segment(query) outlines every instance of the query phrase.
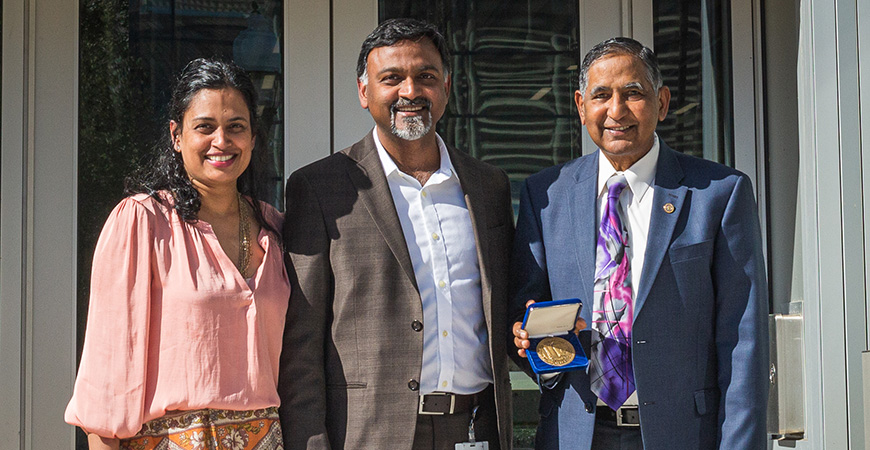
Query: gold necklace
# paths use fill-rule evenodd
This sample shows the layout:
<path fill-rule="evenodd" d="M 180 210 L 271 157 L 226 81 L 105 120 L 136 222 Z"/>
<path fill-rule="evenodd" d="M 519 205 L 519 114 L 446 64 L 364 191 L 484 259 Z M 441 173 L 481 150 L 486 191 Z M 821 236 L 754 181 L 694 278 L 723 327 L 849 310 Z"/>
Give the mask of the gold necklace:
<path fill-rule="evenodd" d="M 237 268 L 243 277 L 247 277 L 247 272 L 251 257 L 251 246 L 249 237 L 250 231 L 249 216 L 247 206 L 243 205 L 243 199 L 240 193 L 237 193 L 238 198 L 239 210 L 239 251 Z"/>

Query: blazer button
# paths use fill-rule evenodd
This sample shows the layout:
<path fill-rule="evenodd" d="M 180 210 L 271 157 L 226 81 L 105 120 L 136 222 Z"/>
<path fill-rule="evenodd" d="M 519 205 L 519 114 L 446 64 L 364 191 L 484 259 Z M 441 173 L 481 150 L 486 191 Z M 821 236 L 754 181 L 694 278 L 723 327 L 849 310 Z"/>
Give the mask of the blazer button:
<path fill-rule="evenodd" d="M 588 413 L 593 413 L 594 410 L 592 402 L 585 402 L 585 411 Z"/>
<path fill-rule="evenodd" d="M 417 380 L 413 379 L 411 379 L 408 383 L 409 390 L 416 391 L 419 389 L 419 383 Z"/>
<path fill-rule="evenodd" d="M 420 321 L 416 320 L 414 320 L 411 325 L 411 327 L 415 332 L 419 332 L 423 329 L 423 325 Z"/>

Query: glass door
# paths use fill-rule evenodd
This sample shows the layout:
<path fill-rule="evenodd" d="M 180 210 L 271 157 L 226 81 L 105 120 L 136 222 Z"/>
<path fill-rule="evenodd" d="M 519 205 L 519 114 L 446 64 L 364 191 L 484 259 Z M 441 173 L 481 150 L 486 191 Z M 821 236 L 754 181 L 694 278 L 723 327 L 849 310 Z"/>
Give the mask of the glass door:
<path fill-rule="evenodd" d="M 733 116 L 730 0 L 652 0 L 653 48 L 657 55 L 664 82 L 671 90 L 672 96 L 668 117 L 657 128 L 658 135 L 673 148 L 682 152 L 734 166 Z"/>

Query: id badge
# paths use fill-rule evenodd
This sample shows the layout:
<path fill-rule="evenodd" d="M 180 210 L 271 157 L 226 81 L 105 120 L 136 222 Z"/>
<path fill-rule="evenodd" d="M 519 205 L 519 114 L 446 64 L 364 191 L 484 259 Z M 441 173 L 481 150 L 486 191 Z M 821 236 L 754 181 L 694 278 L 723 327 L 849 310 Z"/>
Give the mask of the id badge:
<path fill-rule="evenodd" d="M 455 443 L 455 450 L 489 450 L 489 445 L 487 441 L 483 441 L 479 442 L 471 442 Z"/>
<path fill-rule="evenodd" d="M 479 407 L 475 406 L 472 412 L 471 418 L 468 429 L 468 433 L 469 441 L 455 444 L 455 450 L 489 450 L 489 445 L 487 441 L 476 441 L 474 428 L 473 426 Z"/>

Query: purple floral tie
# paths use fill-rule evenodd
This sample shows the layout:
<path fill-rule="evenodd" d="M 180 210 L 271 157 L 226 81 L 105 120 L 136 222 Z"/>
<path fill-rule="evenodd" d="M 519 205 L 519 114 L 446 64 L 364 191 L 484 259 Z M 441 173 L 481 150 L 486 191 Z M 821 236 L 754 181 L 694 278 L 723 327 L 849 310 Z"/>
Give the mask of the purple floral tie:
<path fill-rule="evenodd" d="M 633 315 L 632 291 L 629 260 L 625 252 L 628 236 L 619 212 L 619 196 L 627 185 L 624 174 L 616 174 L 607 181 L 607 199 L 599 230 L 596 257 L 596 269 L 594 291 L 595 296 L 592 315 L 593 325 L 591 352 L 592 356 L 589 367 L 591 390 L 613 410 L 618 409 L 635 390 L 635 385 L 631 357 L 631 330 Z"/>

